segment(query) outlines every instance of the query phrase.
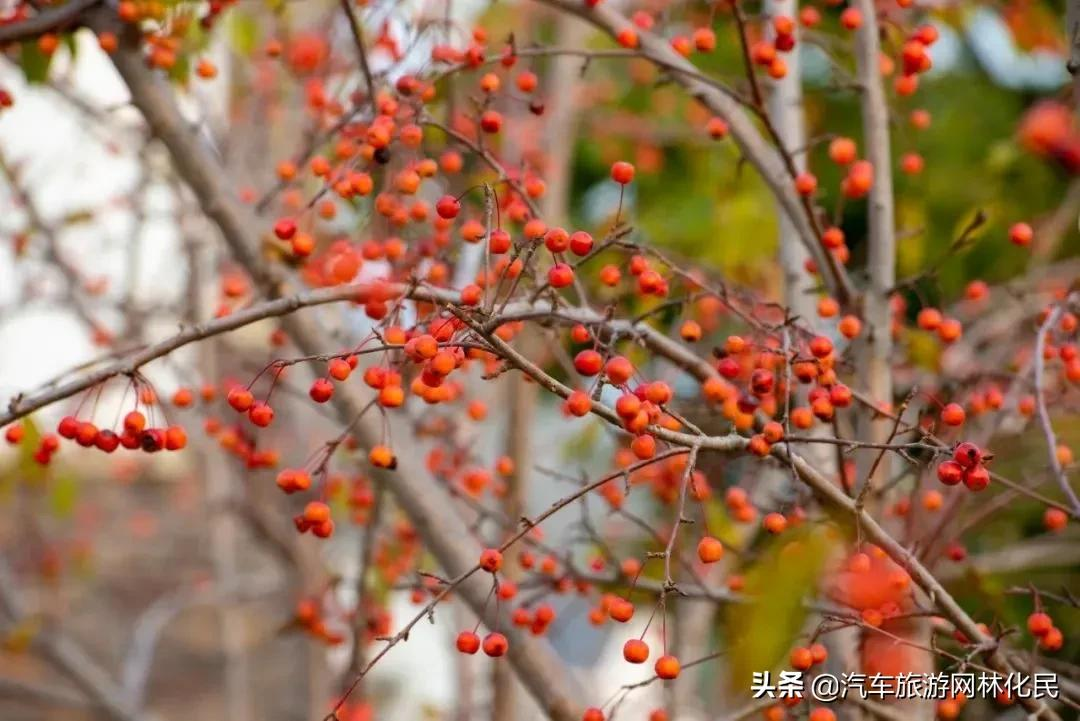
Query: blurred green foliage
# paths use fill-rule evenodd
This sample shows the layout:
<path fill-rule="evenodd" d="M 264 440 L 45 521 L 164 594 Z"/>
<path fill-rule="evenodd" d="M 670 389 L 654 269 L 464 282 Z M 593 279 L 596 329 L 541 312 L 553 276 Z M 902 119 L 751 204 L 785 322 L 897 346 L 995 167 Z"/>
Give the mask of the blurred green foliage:
<path fill-rule="evenodd" d="M 972 278 L 997 283 L 1023 273 L 1031 261 L 1029 251 L 1012 246 L 1007 239 L 1007 227 L 1018 220 L 1036 221 L 1058 208 L 1072 179 L 1064 169 L 1021 148 L 1014 137 L 1022 115 L 1040 96 L 996 85 L 980 67 L 968 48 L 961 45 L 961 57 L 951 70 L 922 78 L 919 91 L 911 98 L 891 97 L 898 234 L 898 276 L 908 278 L 937 263 L 974 213 L 980 209 L 988 216 L 975 244 L 944 262 L 936 279 L 924 281 L 909 299 L 912 314 L 923 304 L 954 302 Z M 602 87 L 605 100 L 590 107 L 578 136 L 573 172 L 574 221 L 587 226 L 589 189 L 605 179 L 612 160 L 627 159 L 639 164 L 632 218 L 643 239 L 717 267 L 736 280 L 772 290 L 768 281 L 775 278 L 777 214 L 765 186 L 751 169 L 740 165 L 738 152 L 731 140 L 712 141 L 703 132 L 706 115 L 692 107 L 697 103 L 663 82 L 663 76 L 622 59 L 592 61 L 584 77 Z M 834 134 L 850 136 L 861 144 L 861 118 L 855 91 L 806 84 L 806 116 L 811 140 L 810 167 L 819 177 L 820 201 L 830 211 L 836 204 L 842 172 L 827 157 L 828 140 Z M 727 17 L 716 21 L 718 48 L 713 54 L 693 56 L 697 67 L 736 88 L 745 88 L 738 37 Z M 866 202 L 844 202 L 842 224 L 852 252 L 850 266 L 857 275 L 865 259 Z M 1072 222 L 1053 256 L 1073 256 L 1080 252 L 1080 235 Z M 900 157 L 915 151 L 926 160 L 921 174 L 907 177 L 898 170 Z M 930 128 L 919 132 L 908 122 L 911 110 L 927 109 L 933 118 Z M 609 40 L 594 36 L 595 47 L 611 47 Z M 839 55 L 836 61 L 850 68 L 850 59 Z M 835 23 L 832 10 L 825 27 Z"/>

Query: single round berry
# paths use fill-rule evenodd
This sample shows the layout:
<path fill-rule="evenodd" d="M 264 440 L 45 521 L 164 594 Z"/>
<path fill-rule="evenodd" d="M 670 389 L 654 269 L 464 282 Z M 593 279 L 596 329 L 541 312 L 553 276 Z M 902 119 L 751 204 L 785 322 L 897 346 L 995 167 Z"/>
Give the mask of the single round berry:
<path fill-rule="evenodd" d="M 480 648 L 481 644 L 480 637 L 475 633 L 471 631 L 463 631 L 457 636 L 456 643 L 457 650 L 462 653 L 470 655 L 476 654 Z"/>
<path fill-rule="evenodd" d="M 508 650 L 509 644 L 507 639 L 503 634 L 496 632 L 488 634 L 483 641 L 482 647 L 485 654 L 491 657 L 502 657 Z"/>
<path fill-rule="evenodd" d="M 493 573 L 497 572 L 501 569 L 503 560 L 501 552 L 496 549 L 489 548 L 482 551 L 479 562 L 479 566 L 484 570 Z"/>
<path fill-rule="evenodd" d="M 979 447 L 973 443 L 969 442 L 962 442 L 957 445 L 954 450 L 953 455 L 955 461 L 965 468 L 971 468 L 981 463 L 983 458 L 983 454 Z"/>
<path fill-rule="evenodd" d="M 594 350 L 587 349 L 581 351 L 575 356 L 574 365 L 578 373 L 585 376 L 594 376 L 598 374 L 603 366 L 603 359 L 600 353 Z"/>
<path fill-rule="evenodd" d="M 659 658 L 656 663 L 654 669 L 657 676 L 664 680 L 671 680 L 677 678 L 680 672 L 681 668 L 679 660 L 674 655 L 664 655 Z"/>
<path fill-rule="evenodd" d="M 975 466 L 965 470 L 963 476 L 963 482 L 971 491 L 978 492 L 983 490 L 990 484 L 990 475 L 986 468 L 982 466 Z"/>
<path fill-rule="evenodd" d="M 460 212 L 461 206 L 460 202 L 454 196 L 446 195 L 440 198 L 436 203 L 436 212 L 441 218 L 449 220 L 456 218 Z"/>
<path fill-rule="evenodd" d="M 291 218 L 281 218 L 275 223 L 274 230 L 276 237 L 284 241 L 290 240 L 296 235 L 297 229 L 297 225 L 295 220 Z"/>
<path fill-rule="evenodd" d="M 943 409 L 941 413 L 941 419 L 944 424 L 951 426 L 962 426 L 966 419 L 966 414 L 963 407 L 956 403 L 949 403 Z"/>
<path fill-rule="evenodd" d="M 314 381 L 309 391 L 309 396 L 317 403 L 326 403 L 332 396 L 334 391 L 334 387 L 331 381 L 326 378 L 319 378 Z"/>
<path fill-rule="evenodd" d="M 814 664 L 813 656 L 809 648 L 803 647 L 796 647 L 791 652 L 789 659 L 790 664 L 792 668 L 798 671 L 806 671 Z"/>
<path fill-rule="evenodd" d="M 697 552 L 700 562 L 708 564 L 715 563 L 722 558 L 724 550 L 722 543 L 717 539 L 711 536 L 705 536 L 699 542 L 697 548 Z"/>
<path fill-rule="evenodd" d="M 624 161 L 616 161 L 611 167 L 611 178 L 616 182 L 622 185 L 626 185 L 633 181 L 635 174 L 635 169 L 633 165 Z"/>
<path fill-rule="evenodd" d="M 1030 633 L 1037 637 L 1044 637 L 1053 627 L 1053 622 L 1051 617 L 1047 614 L 1043 612 L 1031 613 L 1027 620 L 1027 626 Z"/>
<path fill-rule="evenodd" d="M 937 469 L 937 475 L 940 482 L 946 485 L 953 486 L 958 484 L 963 480 L 964 467 L 955 461 L 947 460 L 940 464 Z"/>
<path fill-rule="evenodd" d="M 623 651 L 624 659 L 630 663 L 637 664 L 643 663 L 648 659 L 650 652 L 648 644 L 642 640 L 638 639 L 630 639 L 624 644 Z"/>
<path fill-rule="evenodd" d="M 1027 223 L 1023 222 L 1019 222 L 1012 225 L 1009 230 L 1009 238 L 1012 243 L 1021 247 L 1025 247 L 1031 244 L 1034 234 L 1032 227 Z"/>
<path fill-rule="evenodd" d="M 610 617 L 614 620 L 621 623 L 627 622 L 633 617 L 634 611 L 633 603 L 626 599 L 621 598 L 612 602 L 610 606 L 609 613 Z"/>

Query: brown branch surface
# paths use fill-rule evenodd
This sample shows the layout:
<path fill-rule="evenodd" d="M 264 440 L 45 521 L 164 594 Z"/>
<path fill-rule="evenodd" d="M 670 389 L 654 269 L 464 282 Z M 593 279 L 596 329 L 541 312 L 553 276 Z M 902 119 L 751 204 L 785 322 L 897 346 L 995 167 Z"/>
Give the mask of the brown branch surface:
<path fill-rule="evenodd" d="M 235 259 L 252 276 L 263 293 L 272 298 L 282 295 L 283 279 L 267 268 L 255 251 L 259 241 L 252 230 L 257 226 L 251 216 L 234 200 L 221 167 L 187 128 L 166 83 L 146 68 L 134 38 L 129 35 L 111 58 L 131 92 L 133 104 L 140 110 L 154 134 L 167 148 L 178 172 L 197 197 L 204 213 L 216 224 Z M 453 505 L 445 490 L 433 482 L 415 453 L 400 455 L 397 472 L 383 481 L 444 570 L 451 576 L 462 575 L 474 568 L 482 548 L 471 537 L 460 516 L 446 511 Z M 549 717 L 558 721 L 576 721 L 583 706 L 578 686 L 546 641 L 509 627 L 505 632 L 510 642 L 508 658 L 520 679 Z M 489 628 L 501 627 L 494 608 L 486 603 L 489 585 L 479 577 L 466 577 L 458 589 L 461 596 Z M 312 320 L 294 315 L 285 320 L 285 330 L 302 353 L 317 355 L 323 343 L 323 333 Z M 343 425 L 360 416 L 366 401 L 347 385 L 334 394 L 333 403 Z M 379 420 L 364 415 L 353 429 L 363 445 L 377 445 L 383 433 Z"/>

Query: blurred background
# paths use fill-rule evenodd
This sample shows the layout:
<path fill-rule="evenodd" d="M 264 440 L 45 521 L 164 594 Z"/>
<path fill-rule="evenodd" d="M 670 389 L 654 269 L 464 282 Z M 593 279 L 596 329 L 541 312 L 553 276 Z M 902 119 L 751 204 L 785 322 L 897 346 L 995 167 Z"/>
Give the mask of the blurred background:
<path fill-rule="evenodd" d="M 271 470 L 250 470 L 200 430 L 213 412 L 176 410 L 163 402 L 153 412 L 186 425 L 193 453 L 134 458 L 63 451 L 47 470 L 34 463 L 31 442 L 0 452 L 0 585 L 25 608 L 18 622 L 0 629 L 0 719 L 11 721 L 77 720 L 96 716 L 73 684 L 27 649 L 57 623 L 97 665 L 114 670 L 120 694 L 144 701 L 152 719 L 321 719 L 348 676 L 351 638 L 330 647 L 299 633 L 292 620 L 301 589 L 345 610 L 352 607 L 364 529 L 346 527 L 325 545 L 294 538 Z M 72 34 L 49 59 L 32 42 L 9 50 L 0 63 L 0 87 L 16 99 L 0 116 L 0 398 L 36 388 L 99 357 L 172 334 L 183 320 L 208 317 L 232 302 L 228 282 L 236 280 L 211 229 L 152 142 L 96 38 L 86 30 Z M 910 319 L 925 305 L 946 308 L 972 321 L 1008 311 L 963 300 L 972 281 L 1026 287 L 1076 278 L 1080 245 L 1080 134 L 1064 59 L 1063 8 L 1060 2 L 1010 0 L 973 6 L 925 6 L 941 36 L 918 92 L 893 103 L 893 153 L 923 158 L 921 173 L 897 172 L 898 276 L 909 277 L 933 266 L 939 272 L 905 292 Z M 781 297 L 776 215 L 771 198 L 731 143 L 708 138 L 703 111 L 642 61 L 570 59 L 534 61 L 548 106 L 540 117 L 518 107 L 514 133 L 499 151 L 544 166 L 549 186 L 544 212 L 554 222 L 592 230 L 609 222 L 620 200 L 607 176 L 611 161 L 629 159 L 639 179 L 623 203 L 644 241 L 774 299 Z M 187 61 L 172 70 L 187 113 L 230 170 L 238 195 L 256 199 L 274 186 L 274 165 L 296 156 L 309 121 L 304 101 L 316 83 L 332 94 L 345 93 L 353 49 L 335 3 L 302 2 L 235 3 L 214 32 L 189 38 L 220 69 L 215 79 L 198 78 Z M 451 653 L 453 635 L 473 622 L 455 605 L 390 653 L 365 683 L 381 718 L 476 718 L 491 694 L 490 664 Z M 838 9 L 823 7 L 824 23 L 801 44 L 811 161 L 830 208 L 841 176 L 825 152 L 834 134 L 861 137 L 857 100 L 847 86 L 850 64 L 835 50 Z M 277 354 L 267 345 L 275 326 L 265 322 L 155 363 L 145 371 L 163 401 L 180 387 L 249 379 Z M 515 32 L 516 43 L 605 48 L 611 43 L 580 23 L 520 2 L 455 2 L 449 11 L 461 37 L 482 20 L 492 40 Z M 592 478 L 609 469 L 615 444 L 598 426 L 567 426 L 554 402 L 531 403 L 529 445 L 536 464 Z M 623 638 L 588 623 L 586 601 L 564 598 L 551 641 L 602 698 L 630 680 L 618 652 Z M 1021 624 L 1028 605 L 1001 592 L 1027 583 L 1076 589 L 1078 559 L 1065 555 L 1037 571 L 981 573 L 972 565 L 951 574 L 965 607 Z M 435 18 L 448 11 L 443 3 L 376 3 L 361 12 L 382 66 L 424 70 L 433 44 L 401 18 Z M 968 554 L 987 553 L 1042 533 L 1042 508 L 1015 503 L 968 543 Z M 270 443 L 288 457 L 303 457 L 339 431 L 306 409 L 280 413 Z M 25 427 L 33 438 L 79 407 L 107 423 L 132 403 L 133 389 L 116 380 L 104 392 L 41 410 Z M 476 381 L 475 394 L 489 394 L 490 417 L 470 440 L 492 459 L 502 451 L 514 387 Z M 963 374 L 971 356 L 944 357 L 936 343 L 911 331 L 900 339 L 912 373 Z M 994 444 L 1001 473 L 1018 478 L 1043 451 L 1041 436 L 1030 429 Z M 718 49 L 699 65 L 722 78 L 738 78 L 741 57 L 732 21 L 717 12 Z M 528 473 L 526 509 L 540 510 L 568 491 L 541 468 Z M 865 204 L 841 208 L 855 270 L 864 262 Z M 408 592 L 387 584 L 384 621 L 390 629 L 416 611 Z M 328 311 L 345 339 L 362 334 L 368 320 L 357 310 Z M 1006 229 L 1018 219 L 1033 223 L 1036 240 L 1029 252 L 1009 244 Z M 545 531 L 553 546 L 573 540 L 576 516 L 554 518 Z M 366 208 L 341 208 L 328 229 L 364 228 Z M 741 464 L 721 464 L 705 469 L 717 487 L 742 481 Z M 591 505 L 606 530 L 633 548 L 635 532 Z M 947 248 L 978 212 L 987 218 L 961 253 Z M 1054 418 L 1062 442 L 1078 447 L 1080 423 L 1074 416 Z M 660 703 L 652 686 L 635 694 L 634 719 Z M 1059 619 L 1074 658 L 1080 618 Z M 268 59 L 264 47 L 274 37 L 285 40 L 285 62 Z M 449 86 L 444 107 L 468 104 L 468 90 Z M 671 7 L 653 0 L 639 6 L 659 17 Z M 700 24 L 702 10 L 682 9 L 682 23 Z M 986 345 L 1010 333 L 1008 325 L 987 330 Z M 371 718 L 371 709 L 358 705 L 344 721 Z M 720 692 L 707 697 L 714 712 L 727 703 Z"/>

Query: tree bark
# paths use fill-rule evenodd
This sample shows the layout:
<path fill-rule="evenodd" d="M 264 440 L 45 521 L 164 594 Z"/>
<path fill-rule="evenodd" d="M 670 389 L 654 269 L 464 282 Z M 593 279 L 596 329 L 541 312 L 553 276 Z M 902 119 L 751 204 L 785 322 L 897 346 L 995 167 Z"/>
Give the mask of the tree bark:
<path fill-rule="evenodd" d="M 110 56 L 154 136 L 166 146 L 178 173 L 194 193 L 203 211 L 218 227 L 234 259 L 249 273 L 264 296 L 277 297 L 284 293 L 287 281 L 277 269 L 263 263 L 258 252 L 257 220 L 235 200 L 235 189 L 230 186 L 219 164 L 191 132 L 176 105 L 171 89 L 147 67 L 130 29 L 123 31 L 121 47 Z M 459 514 L 446 512 L 454 503 L 446 491 L 433 482 L 415 453 L 401 453 L 396 473 L 385 475 L 383 481 L 447 575 L 454 577 L 475 567 L 481 548 L 472 538 Z M 491 627 L 500 626 L 510 641 L 508 661 L 543 710 L 555 721 L 577 721 L 583 707 L 580 690 L 547 642 L 529 636 L 506 624 L 499 624 L 493 607 L 485 603 L 490 584 L 478 573 L 461 584 L 456 593 Z M 359 418 L 353 429 L 361 445 L 378 444 L 382 431 L 379 419 L 362 414 L 366 401 L 351 386 L 343 385 L 334 394 L 333 405 L 343 426 Z M 311 318 L 294 314 L 283 322 L 287 334 L 303 355 L 324 352 L 322 331 Z M 98 16 L 94 22 L 110 23 L 106 16 Z"/>
<path fill-rule="evenodd" d="M 890 361 L 892 351 L 890 290 L 895 284 L 895 235 L 888 110 L 881 78 L 879 30 L 874 0 L 857 0 L 856 5 L 863 15 L 863 23 L 854 36 L 866 158 L 873 165 L 873 184 L 868 197 L 869 225 L 867 241 L 869 286 L 864 294 L 865 341 L 863 349 L 862 375 L 866 379 L 865 392 L 874 403 L 891 406 L 893 396 Z M 862 417 L 859 438 L 864 441 L 885 442 L 892 424 L 888 419 L 869 412 Z M 889 478 L 889 455 L 885 453 L 872 478 L 866 478 L 870 467 L 878 454 L 874 452 L 859 453 L 858 476 L 861 482 L 877 485 Z"/>

